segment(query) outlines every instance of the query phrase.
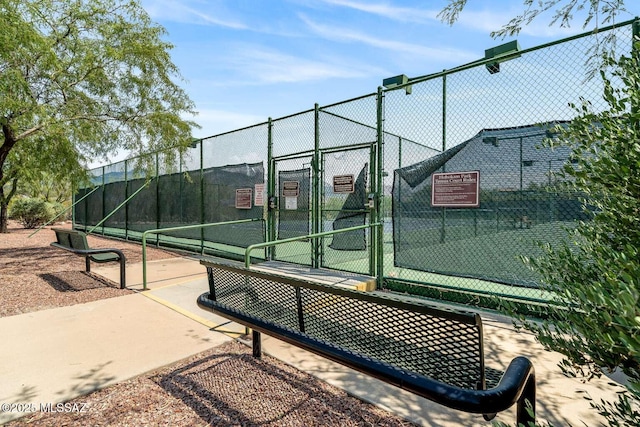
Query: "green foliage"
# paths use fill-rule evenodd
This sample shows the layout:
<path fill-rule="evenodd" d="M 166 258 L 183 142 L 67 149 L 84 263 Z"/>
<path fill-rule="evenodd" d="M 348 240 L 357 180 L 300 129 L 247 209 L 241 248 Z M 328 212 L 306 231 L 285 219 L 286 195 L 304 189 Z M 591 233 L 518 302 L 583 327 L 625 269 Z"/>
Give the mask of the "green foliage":
<path fill-rule="evenodd" d="M 625 422 L 640 410 L 640 114 L 640 63 L 636 53 L 634 57 L 624 57 L 617 62 L 608 60 L 612 72 L 609 76 L 603 72 L 604 96 L 609 108 L 605 111 L 594 111 L 587 101 L 573 106 L 579 115 L 565 128 L 558 127 L 559 139 L 546 142 L 552 147 L 563 145 L 571 148 L 573 164 L 566 165 L 563 171 L 567 183 L 584 196 L 583 204 L 593 212 L 592 220 L 580 223 L 572 233 L 570 242 L 554 248 L 546 245 L 544 257 L 528 260 L 531 266 L 543 276 L 546 290 L 554 293 L 557 304 L 549 307 L 547 320 L 541 323 L 520 319 L 520 326 L 532 331 L 545 348 L 560 352 L 566 356 L 561 367 L 566 374 L 590 378 L 599 377 L 605 372 L 620 370 L 629 377 L 628 393 L 622 395 L 617 403 L 592 404 L 613 425 L 630 425 Z M 636 52 L 640 49 L 640 41 L 636 41 Z"/>
<path fill-rule="evenodd" d="M 592 220 L 580 222 L 577 228 L 570 232 L 571 240 L 557 247 L 544 246 L 545 256 L 527 260 L 532 268 L 542 275 L 546 290 L 555 295 L 555 300 L 549 307 L 544 321 L 539 323 L 520 317 L 517 325 L 533 332 L 546 349 L 562 352 L 566 357 L 561 367 L 569 375 L 591 378 L 600 376 L 605 372 L 620 370 L 629 378 L 626 392 L 620 394 L 617 402 L 591 403 L 593 407 L 613 426 L 636 426 L 640 415 L 640 60 L 640 41 L 636 38 L 632 55 L 612 62 L 615 51 L 615 38 L 603 38 L 591 49 L 589 78 L 600 74 L 604 82 L 604 96 L 609 108 L 604 111 L 594 111 L 586 100 L 573 106 L 578 116 L 566 128 L 558 127 L 559 140 L 547 142 L 551 146 L 564 145 L 573 149 L 572 164 L 566 165 L 563 172 L 568 191 L 582 195 L 583 205 Z M 541 15 L 552 10 L 551 24 L 569 28 L 576 12 L 586 13 L 583 28 L 595 22 L 595 27 L 615 23 L 617 17 L 624 12 L 624 0 L 554 0 L 544 1 L 523 0 L 524 11 L 499 30 L 491 33 L 493 37 L 513 36 Z M 451 25 L 458 20 L 468 0 L 450 0 L 438 17 Z"/>
<path fill-rule="evenodd" d="M 9 214 L 10 218 L 14 219 L 20 222 L 25 228 L 32 229 L 44 224 L 54 218 L 57 212 L 62 211 L 62 206 L 58 203 L 53 203 L 47 202 L 41 199 L 33 198 L 21 198 L 16 200 L 12 204 L 11 209 Z"/>
<path fill-rule="evenodd" d="M 85 178 L 84 164 L 124 149 L 137 154 L 174 148 L 165 157 L 165 162 L 171 162 L 191 144 L 191 131 L 195 123 L 182 119 L 182 115 L 193 115 L 193 104 L 178 83 L 182 80 L 170 57 L 171 44 L 163 40 L 165 29 L 153 23 L 137 0 L 94 0 L 87 2 L 73 2 L 58 0 L 2 0 L 0 15 L 0 115 L 0 228 L 1 233 L 4 212 L 21 179 L 34 179 L 38 171 L 46 171 L 57 181 L 67 180 L 73 184 Z"/>
<path fill-rule="evenodd" d="M 606 402 L 604 401 L 599 404 L 593 403 L 592 405 L 608 422 L 611 427 L 637 426 L 640 419 L 640 409 L 638 408 L 637 401 L 634 403 L 627 395 L 621 395 L 617 402 Z"/>
<path fill-rule="evenodd" d="M 624 7 L 625 0 L 549 0 L 536 2 L 532 0 L 523 0 L 524 11 L 512 19 L 499 30 L 491 33 L 491 37 L 502 37 L 518 35 L 522 28 L 530 24 L 538 17 L 550 11 L 553 13 L 549 26 L 557 25 L 569 28 L 576 13 L 584 12 L 585 16 L 583 24 L 583 29 L 594 21 L 601 26 L 615 23 L 617 16 L 626 11 Z M 441 20 L 451 25 L 458 21 L 461 13 L 467 4 L 467 0 L 448 0 L 448 5 L 437 15 Z"/>

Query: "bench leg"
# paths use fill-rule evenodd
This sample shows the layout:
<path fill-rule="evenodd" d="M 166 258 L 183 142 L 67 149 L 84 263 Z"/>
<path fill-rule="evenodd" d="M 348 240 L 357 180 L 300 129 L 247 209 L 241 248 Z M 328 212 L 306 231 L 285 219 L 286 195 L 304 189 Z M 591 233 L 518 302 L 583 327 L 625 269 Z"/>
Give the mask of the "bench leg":
<path fill-rule="evenodd" d="M 125 290 L 126 286 L 126 271 L 125 260 L 122 256 L 119 261 L 120 263 L 120 288 Z"/>
<path fill-rule="evenodd" d="M 90 258 L 91 257 L 87 256 L 85 257 L 86 271 L 86 272 L 90 272 Z"/>
<path fill-rule="evenodd" d="M 252 333 L 252 341 L 253 357 L 257 358 L 261 358 L 261 334 L 259 331 L 253 330 Z"/>

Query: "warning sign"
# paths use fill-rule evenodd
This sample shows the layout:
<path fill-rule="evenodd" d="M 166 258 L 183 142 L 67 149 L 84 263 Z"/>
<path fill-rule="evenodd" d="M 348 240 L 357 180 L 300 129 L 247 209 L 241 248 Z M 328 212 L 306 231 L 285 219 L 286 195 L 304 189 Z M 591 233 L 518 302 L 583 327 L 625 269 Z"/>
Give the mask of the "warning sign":
<path fill-rule="evenodd" d="M 254 187 L 255 191 L 254 204 L 256 206 L 264 206 L 265 197 L 265 193 L 266 187 L 264 183 L 260 183 L 262 184 L 255 184 Z"/>
<path fill-rule="evenodd" d="M 297 181 L 284 181 L 282 184 L 282 196 L 285 197 L 298 197 L 299 193 L 299 189 L 300 183 Z"/>
<path fill-rule="evenodd" d="M 339 175 L 333 177 L 333 193 L 354 193 L 354 175 Z"/>
<path fill-rule="evenodd" d="M 238 209 L 251 209 L 252 205 L 253 191 L 251 188 L 244 188 L 240 189 L 236 189 L 235 208 Z"/>
<path fill-rule="evenodd" d="M 479 171 L 471 171 L 469 172 L 435 173 L 432 176 L 432 196 L 431 205 L 434 207 L 479 207 L 479 182 L 480 180 Z"/>

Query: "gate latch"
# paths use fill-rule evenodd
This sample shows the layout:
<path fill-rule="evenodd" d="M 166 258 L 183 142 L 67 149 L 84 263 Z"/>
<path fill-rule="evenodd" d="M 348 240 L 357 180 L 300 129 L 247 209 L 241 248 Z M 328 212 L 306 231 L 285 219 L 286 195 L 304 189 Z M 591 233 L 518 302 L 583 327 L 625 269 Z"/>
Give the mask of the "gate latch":
<path fill-rule="evenodd" d="M 365 205 L 365 208 L 372 209 L 376 208 L 375 207 L 375 197 L 376 197 L 375 193 L 369 193 L 368 197 L 367 202 Z"/>

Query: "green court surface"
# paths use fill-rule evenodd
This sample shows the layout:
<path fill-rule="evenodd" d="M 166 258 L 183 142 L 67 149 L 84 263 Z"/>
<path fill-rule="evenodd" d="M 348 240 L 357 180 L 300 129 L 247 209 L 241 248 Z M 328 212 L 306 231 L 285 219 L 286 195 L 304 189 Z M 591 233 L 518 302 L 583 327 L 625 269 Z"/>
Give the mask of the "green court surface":
<path fill-rule="evenodd" d="M 424 271 L 416 269 L 399 267 L 394 264 L 392 233 L 384 233 L 383 271 L 385 279 L 404 281 L 466 292 L 540 301 L 547 301 L 550 297 L 549 293 L 536 288 L 535 284 L 540 278 L 521 261 L 521 255 L 538 256 L 542 252 L 535 241 L 542 239 L 552 244 L 560 242 L 557 236 L 566 235 L 565 229 L 575 224 L 567 222 L 555 222 L 535 225 L 530 228 L 516 228 L 482 233 L 477 230 L 457 230 L 456 235 L 448 230 L 448 242 L 426 245 L 417 242 L 432 241 L 437 230 L 423 230 L 412 234 L 413 246 L 405 252 L 404 258 L 424 267 Z M 244 258 L 246 248 L 167 235 L 150 235 L 147 240 L 148 246 L 184 249 L 193 252 L 224 256 L 240 260 Z M 339 251 L 330 248 L 331 238 L 324 238 L 322 244 L 321 267 L 362 274 L 369 274 L 369 251 Z M 304 265 L 312 265 L 311 241 L 305 240 L 275 246 L 275 260 Z M 497 271 L 510 274 L 514 282 L 523 285 L 512 285 L 490 280 L 464 277 L 464 272 L 477 277 L 493 277 Z M 124 229 L 104 228 L 104 235 L 125 238 Z M 250 253 L 254 263 L 266 258 L 264 249 Z M 129 240 L 140 241 L 143 233 L 130 231 L 126 234 Z M 457 275 L 445 274 L 449 271 L 457 271 Z"/>

